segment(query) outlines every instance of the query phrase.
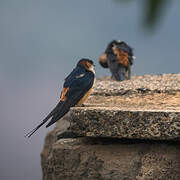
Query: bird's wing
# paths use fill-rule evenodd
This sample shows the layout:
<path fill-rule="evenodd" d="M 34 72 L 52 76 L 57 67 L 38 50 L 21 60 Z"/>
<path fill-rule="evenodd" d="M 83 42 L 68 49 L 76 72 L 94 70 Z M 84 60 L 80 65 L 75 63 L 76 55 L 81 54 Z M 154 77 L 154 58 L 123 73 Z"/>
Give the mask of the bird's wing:
<path fill-rule="evenodd" d="M 85 74 L 81 74 L 77 75 L 75 79 L 70 83 L 69 87 L 64 88 L 62 93 L 61 94 L 61 101 L 63 102 L 62 105 L 53 116 L 51 120 L 47 125 L 46 127 L 48 127 L 54 123 L 66 114 L 70 109 L 70 107 L 71 107 L 75 106 L 91 88 L 93 86 L 94 78 L 94 74 L 91 72 L 86 72 Z"/>
<path fill-rule="evenodd" d="M 117 48 L 121 49 L 122 50 L 127 53 L 128 53 L 129 56 L 133 56 L 133 50 L 129 45 L 125 44 L 121 45 L 120 42 L 118 45 L 117 43 Z"/>
<path fill-rule="evenodd" d="M 107 54 L 105 53 L 103 53 L 99 58 L 99 62 L 102 67 L 104 68 L 108 68 L 107 58 Z"/>
<path fill-rule="evenodd" d="M 113 49 L 114 53 L 117 57 L 117 60 L 118 64 L 121 64 L 125 66 L 126 67 L 128 67 L 129 62 L 128 57 L 128 53 L 127 53 L 120 49 L 115 46 Z"/>
<path fill-rule="evenodd" d="M 134 56 L 133 55 L 133 49 L 129 46 L 127 44 L 121 45 L 122 44 L 117 44 L 117 48 L 123 51 L 128 54 L 128 60 L 130 65 L 134 64 L 133 63 Z"/>
<path fill-rule="evenodd" d="M 72 81 L 76 79 L 76 75 L 77 76 L 81 74 L 85 73 L 85 72 L 84 68 L 81 68 L 77 66 L 78 67 L 74 68 L 72 72 L 65 78 L 64 87 L 69 86 L 70 85 Z"/>

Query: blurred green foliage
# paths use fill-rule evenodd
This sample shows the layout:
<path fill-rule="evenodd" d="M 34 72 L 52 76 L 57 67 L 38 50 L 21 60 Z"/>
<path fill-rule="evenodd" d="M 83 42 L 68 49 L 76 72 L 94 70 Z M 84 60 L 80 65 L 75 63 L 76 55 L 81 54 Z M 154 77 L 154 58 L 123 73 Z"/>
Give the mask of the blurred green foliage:
<path fill-rule="evenodd" d="M 148 30 L 152 30 L 155 29 L 160 22 L 164 16 L 165 11 L 167 6 L 173 1 L 167 0 L 136 0 L 141 5 L 142 3 L 142 11 L 143 11 L 142 15 L 142 19 L 144 27 Z M 117 2 L 124 3 L 134 2 L 135 0 L 112 0 L 117 3 Z"/>
<path fill-rule="evenodd" d="M 166 6 L 167 6 L 167 3 L 171 2 L 167 0 L 145 0 L 144 3 L 144 23 L 145 27 L 149 28 L 150 29 L 155 28 L 157 24 L 158 24 L 160 20 L 164 15 Z"/>

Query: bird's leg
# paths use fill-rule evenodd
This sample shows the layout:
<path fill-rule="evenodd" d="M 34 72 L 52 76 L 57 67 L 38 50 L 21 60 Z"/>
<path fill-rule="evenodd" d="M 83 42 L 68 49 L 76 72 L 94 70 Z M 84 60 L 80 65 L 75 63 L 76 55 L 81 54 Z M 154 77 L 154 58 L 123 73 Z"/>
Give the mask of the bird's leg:
<path fill-rule="evenodd" d="M 131 68 L 130 64 L 129 64 L 126 71 L 126 79 L 128 79 L 128 81 L 131 77 Z"/>

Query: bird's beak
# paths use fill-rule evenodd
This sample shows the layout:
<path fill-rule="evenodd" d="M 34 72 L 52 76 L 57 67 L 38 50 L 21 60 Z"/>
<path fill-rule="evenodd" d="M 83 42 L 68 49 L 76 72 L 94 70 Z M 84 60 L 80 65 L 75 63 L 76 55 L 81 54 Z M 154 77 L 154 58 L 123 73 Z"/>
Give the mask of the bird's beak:
<path fill-rule="evenodd" d="M 136 59 L 136 57 L 134 56 L 131 57 L 134 59 Z"/>

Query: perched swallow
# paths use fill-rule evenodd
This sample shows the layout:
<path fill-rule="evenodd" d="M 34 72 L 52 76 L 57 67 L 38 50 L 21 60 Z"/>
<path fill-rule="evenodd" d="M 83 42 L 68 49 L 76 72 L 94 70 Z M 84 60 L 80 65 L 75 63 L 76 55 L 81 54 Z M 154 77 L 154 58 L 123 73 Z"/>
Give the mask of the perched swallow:
<path fill-rule="evenodd" d="M 133 63 L 134 56 L 133 55 L 133 51 L 131 47 L 127 45 L 124 41 L 120 41 L 114 40 L 113 41 L 109 43 L 104 53 L 100 56 L 99 61 L 100 65 L 105 68 L 109 68 L 112 74 L 113 79 L 120 81 L 127 79 L 130 79 L 131 73 L 131 69 L 130 67 Z"/>
<path fill-rule="evenodd" d="M 91 93 L 94 82 L 95 77 L 94 64 L 92 60 L 86 59 L 81 59 L 77 64 L 76 68 L 65 78 L 65 80 L 61 94 L 59 103 L 56 106 L 40 124 L 26 135 L 26 137 L 29 137 L 51 118 L 50 122 L 46 125 L 46 128 L 52 125 L 53 124 L 65 115 L 70 109 L 72 107 L 76 105 L 82 105 Z"/>

